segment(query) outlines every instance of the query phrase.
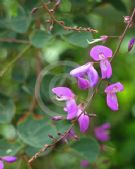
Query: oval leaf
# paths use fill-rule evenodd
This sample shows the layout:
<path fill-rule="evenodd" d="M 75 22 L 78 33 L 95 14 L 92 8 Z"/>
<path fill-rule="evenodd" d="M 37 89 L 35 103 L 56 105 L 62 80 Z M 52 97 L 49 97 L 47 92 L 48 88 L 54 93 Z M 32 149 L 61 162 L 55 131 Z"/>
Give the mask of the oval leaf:
<path fill-rule="evenodd" d="M 12 119 L 15 113 L 15 107 L 14 103 L 11 98 L 8 97 L 1 93 L 0 94 L 0 123 L 9 123 Z"/>
<path fill-rule="evenodd" d="M 18 134 L 21 140 L 25 143 L 33 147 L 40 148 L 44 146 L 46 144 L 47 144 L 51 143 L 51 139 L 48 136 L 48 134 L 50 134 L 54 137 L 56 137 L 56 131 L 54 127 L 49 124 L 48 123 L 45 119 L 42 119 L 38 120 L 34 119 L 31 117 L 29 117 L 29 118 L 25 120 L 25 121 L 18 124 Z"/>
<path fill-rule="evenodd" d="M 81 138 L 81 139 L 73 144 L 72 143 L 72 147 L 73 151 L 77 152 L 82 158 L 88 160 L 90 162 L 95 162 L 97 158 L 97 157 L 99 154 L 99 146 L 96 140 L 92 138 Z"/>
<path fill-rule="evenodd" d="M 38 30 L 40 31 L 37 31 L 31 35 L 30 39 L 33 46 L 38 48 L 42 48 L 48 43 L 51 38 L 52 40 L 52 36 L 44 31 Z"/>

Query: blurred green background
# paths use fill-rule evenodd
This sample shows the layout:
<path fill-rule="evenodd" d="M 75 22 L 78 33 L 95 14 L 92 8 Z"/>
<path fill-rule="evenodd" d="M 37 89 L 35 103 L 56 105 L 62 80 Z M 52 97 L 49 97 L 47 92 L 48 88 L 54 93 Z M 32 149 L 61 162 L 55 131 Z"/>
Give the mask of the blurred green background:
<path fill-rule="evenodd" d="M 78 64 L 82 65 L 91 60 L 89 56 L 89 50 L 96 44 L 88 45 L 87 40 L 92 41 L 92 39 L 97 38 L 103 35 L 120 36 L 126 25 L 123 20 L 123 16 L 130 15 L 135 6 L 135 0 L 61 0 L 60 5 L 54 14 L 58 20 L 64 21 L 66 26 L 75 26 L 90 27 L 99 31 L 96 33 L 67 31 L 55 23 L 52 30 L 49 30 L 50 26 L 48 22 L 49 16 L 47 12 L 41 8 L 32 14 L 32 8 L 41 6 L 43 1 L 37 0 L 0 0 L 0 156 L 7 155 L 18 155 L 18 162 L 9 165 L 5 164 L 5 169 L 25 169 L 29 168 L 27 162 L 30 157 L 47 143 L 52 141 L 47 135 L 51 133 L 54 137 L 58 137 L 57 132 L 64 133 L 71 122 L 61 122 L 55 123 L 50 120 L 47 108 L 53 112 L 65 115 L 62 105 L 56 102 L 51 92 L 51 88 L 55 86 L 61 85 L 70 87 L 77 94 L 78 103 L 84 101 L 89 98 L 88 91 L 82 91 L 76 87 L 76 81 L 69 76 L 69 71 Z M 74 150 L 74 141 L 69 142 L 69 144 L 64 144 L 60 143 L 54 148 L 43 154 L 44 155 L 33 162 L 32 169 L 72 169 L 81 168 L 80 161 L 86 158 L 90 161 L 89 169 L 134 169 L 135 167 L 135 83 L 135 48 L 130 52 L 128 52 L 128 43 L 131 38 L 135 37 L 135 28 L 131 28 L 127 33 L 119 51 L 112 63 L 113 71 L 113 76 L 109 81 L 113 83 L 119 81 L 124 85 L 125 91 L 118 94 L 120 108 L 118 112 L 113 112 L 106 106 L 104 90 L 105 82 L 102 82 L 100 88 L 91 105 L 88 109 L 88 113 L 96 113 L 98 117 L 91 119 L 90 129 L 85 136 L 87 138 L 91 137 L 91 144 L 84 158 Z M 111 123 L 111 130 L 110 132 L 111 140 L 104 145 L 104 151 L 99 154 L 95 161 L 92 161 L 91 152 L 94 157 L 94 145 L 98 143 L 94 140 L 93 128 L 97 125 L 99 125 L 107 121 Z M 40 89 L 42 104 L 36 103 L 34 95 L 35 85 L 38 77 L 41 70 L 49 71 L 43 78 Z M 103 43 L 114 51 L 118 42 L 118 38 L 111 38 Z M 77 124 L 74 131 L 81 137 L 79 130 Z M 51 8 L 55 1 L 48 6 Z M 60 63 L 57 61 L 64 61 L 65 64 Z M 71 61 L 70 63 L 65 61 Z M 99 71 L 98 65 L 97 70 Z"/>

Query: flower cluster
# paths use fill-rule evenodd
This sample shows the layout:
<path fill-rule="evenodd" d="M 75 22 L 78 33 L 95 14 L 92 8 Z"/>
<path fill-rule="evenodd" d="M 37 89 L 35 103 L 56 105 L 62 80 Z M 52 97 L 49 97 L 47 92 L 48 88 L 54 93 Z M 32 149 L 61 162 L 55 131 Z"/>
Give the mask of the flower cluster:
<path fill-rule="evenodd" d="M 15 162 L 17 159 L 15 156 L 2 156 L 4 157 L 0 157 L 0 169 L 3 169 L 4 167 L 4 162 L 11 163 Z"/>
<path fill-rule="evenodd" d="M 68 112 L 67 113 L 67 120 L 71 120 L 75 118 L 78 118 L 78 122 L 80 127 L 80 131 L 83 132 L 84 132 L 88 129 L 90 120 L 89 117 L 86 112 L 83 112 L 83 106 L 82 104 L 78 105 L 76 104 L 75 95 L 71 90 L 72 89 L 70 89 L 66 87 L 57 87 L 52 89 L 52 92 L 57 96 L 56 99 L 60 101 L 65 101 L 66 103 L 65 108 L 64 106 L 64 111 Z"/>
<path fill-rule="evenodd" d="M 94 67 L 94 62 L 99 63 L 101 71 L 101 78 L 103 79 L 107 79 L 111 77 L 112 75 L 112 69 L 111 64 L 109 59 L 113 57 L 113 53 L 111 49 L 105 46 L 99 45 L 97 45 L 90 50 L 90 57 L 94 60 L 93 62 L 89 62 L 72 70 L 71 69 L 70 75 L 77 80 L 78 87 L 83 90 L 89 89 L 90 88 L 94 88 L 97 84 L 99 80 L 99 76 L 97 71 Z M 78 104 L 77 106 L 75 95 L 72 91 L 72 90 L 66 87 L 56 87 L 52 89 L 52 91 L 57 97 L 55 98 L 59 101 L 65 101 L 65 104 L 64 111 L 67 112 L 67 120 L 71 120 L 75 118 L 77 119 L 80 127 L 80 131 L 82 132 L 86 132 L 89 127 L 90 119 L 89 115 L 88 114 L 84 109 L 84 107 L 82 103 Z M 116 111 L 119 109 L 118 104 L 116 93 L 119 92 L 123 91 L 123 86 L 120 82 L 116 82 L 116 83 L 108 85 L 105 90 L 106 96 L 106 101 L 108 106 L 111 110 Z M 106 130 L 110 128 L 110 125 L 107 123 L 102 126 L 95 129 L 95 134 L 97 138 L 101 141 L 105 141 L 109 139 L 108 135 L 106 134 Z M 58 119 L 62 119 L 63 118 L 59 118 Z"/>

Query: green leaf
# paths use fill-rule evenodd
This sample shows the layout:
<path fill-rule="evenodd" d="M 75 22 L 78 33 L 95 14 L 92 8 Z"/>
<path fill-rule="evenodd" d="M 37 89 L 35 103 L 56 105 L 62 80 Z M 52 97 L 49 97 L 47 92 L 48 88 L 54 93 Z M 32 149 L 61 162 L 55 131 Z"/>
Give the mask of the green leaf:
<path fill-rule="evenodd" d="M 12 70 L 12 78 L 17 81 L 20 82 L 24 82 L 26 79 L 28 75 L 29 69 L 29 63 L 25 60 L 22 59 L 18 61 L 14 66 Z"/>
<path fill-rule="evenodd" d="M 15 107 L 14 103 L 11 98 L 8 97 L 1 93 L 0 94 L 0 123 L 9 123 L 12 119 L 15 113 Z"/>
<path fill-rule="evenodd" d="M 103 0 L 103 4 L 105 1 L 105 3 L 109 3 L 113 6 L 118 10 L 125 12 L 127 11 L 126 7 L 124 3 L 125 2 L 123 2 L 120 0 Z"/>
<path fill-rule="evenodd" d="M 74 32 L 69 35 L 62 37 L 70 43 L 76 46 L 78 46 L 84 48 L 88 47 L 88 45 L 87 40 L 91 41 L 92 37 L 91 33 L 87 32 Z"/>
<path fill-rule="evenodd" d="M 52 36 L 46 32 L 41 30 L 34 32 L 30 37 L 31 42 L 34 47 L 39 48 L 43 48 L 46 44 L 47 46 L 48 42 L 52 39 Z"/>
<path fill-rule="evenodd" d="M 99 146 L 96 140 L 92 138 L 81 138 L 81 139 L 73 144 L 72 144 L 71 148 L 72 146 L 73 151 L 74 151 L 80 155 L 80 157 L 81 157 L 89 161 L 90 162 L 95 162 L 97 158 L 97 157 L 99 154 Z"/>
<path fill-rule="evenodd" d="M 68 0 L 64 0 L 61 2 L 60 9 L 61 11 L 66 12 L 70 12 L 71 8 L 71 2 Z"/>
<path fill-rule="evenodd" d="M 17 16 L 12 18 L 11 19 L 9 25 L 10 28 L 14 31 L 18 33 L 25 33 L 27 31 L 31 21 L 31 18 L 28 16 Z"/>
<path fill-rule="evenodd" d="M 0 156 L 13 155 L 14 155 L 22 148 L 22 144 L 21 146 L 20 144 L 16 142 L 12 143 L 8 142 L 4 139 L 0 139 Z"/>
<path fill-rule="evenodd" d="M 48 136 L 48 134 L 50 134 L 54 137 L 56 137 L 56 129 L 52 126 L 50 125 L 46 119 L 43 119 L 37 120 L 31 117 L 29 117 L 29 118 L 25 120 L 25 121 L 18 124 L 18 134 L 21 140 L 25 143 L 33 147 L 40 148 L 44 146 L 46 144 L 47 144 L 51 143 L 51 139 Z"/>
<path fill-rule="evenodd" d="M 15 127 L 11 124 L 3 124 L 1 127 L 1 133 L 5 139 L 10 140 L 14 140 L 16 137 L 16 133 L 17 135 Z"/>

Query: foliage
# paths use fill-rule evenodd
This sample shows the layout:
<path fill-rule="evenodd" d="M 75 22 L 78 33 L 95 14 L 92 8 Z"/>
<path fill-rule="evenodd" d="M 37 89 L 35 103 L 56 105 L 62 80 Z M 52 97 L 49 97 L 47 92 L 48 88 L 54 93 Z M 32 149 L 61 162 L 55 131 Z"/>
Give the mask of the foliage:
<path fill-rule="evenodd" d="M 46 144 L 54 142 L 54 138 L 59 138 L 59 133 L 64 134 L 71 124 L 71 122 L 65 120 L 56 122 L 51 120 L 52 116 L 57 115 L 61 115 L 66 116 L 63 110 L 63 103 L 56 102 L 51 91 L 53 87 L 61 85 L 71 87 L 78 97 L 77 99 L 85 102 L 89 98 L 88 91 L 82 91 L 76 87 L 76 81 L 68 75 L 70 71 L 79 64 L 80 65 L 90 61 L 89 50 L 93 47 L 86 42 L 104 35 L 119 36 L 124 28 L 123 16 L 131 14 L 134 3 L 133 1 L 119 0 L 62 0 L 54 14 L 57 19 L 64 22 L 66 26 L 74 27 L 91 28 L 99 31 L 98 33 L 84 32 L 70 30 L 66 30 L 61 26 L 56 23 L 52 24 L 48 23 L 49 17 L 48 13 L 44 8 L 40 8 L 32 13 L 33 8 L 41 6 L 42 0 L 0 0 L 0 82 L 0 156 L 9 155 L 15 155 L 19 158 L 16 163 L 9 165 L 5 165 L 7 169 L 17 168 L 20 169 L 28 169 L 27 161 Z M 128 54 L 128 42 L 134 35 L 133 29 L 130 29 L 123 42 L 119 52 L 112 63 L 113 71 L 113 75 L 109 82 L 121 81 L 124 85 L 125 91 L 118 96 L 120 108 L 118 112 L 111 112 L 107 107 L 105 101 L 105 95 L 103 92 L 105 83 L 102 83 L 96 96 L 87 112 L 90 113 L 96 112 L 97 117 L 92 118 L 89 131 L 84 135 L 80 133 L 77 123 L 74 128 L 80 140 L 71 139 L 66 145 L 62 140 L 53 147 L 40 155 L 40 157 L 36 159 L 32 165 L 33 168 L 56 168 L 60 169 L 67 168 L 81 168 L 80 163 L 81 160 L 88 160 L 90 164 L 89 168 L 93 169 L 97 166 L 102 169 L 111 169 L 115 168 L 134 169 L 134 162 L 135 150 L 134 145 L 135 131 L 135 124 L 134 120 L 135 114 L 135 103 L 134 84 L 135 78 L 134 74 L 135 70 L 135 48 Z M 112 127 L 110 131 L 111 140 L 104 145 L 97 141 L 93 132 L 95 126 L 100 125 L 106 121 L 110 121 Z M 113 38 L 106 41 L 105 45 L 109 47 L 114 51 L 117 45 L 118 39 Z M 38 89 L 39 72 L 43 70 L 41 85 L 37 95 L 38 100 L 36 103 L 35 94 L 35 85 Z M 69 64 L 65 62 L 62 61 L 70 61 Z M 99 151 L 99 147 L 104 150 Z"/>

